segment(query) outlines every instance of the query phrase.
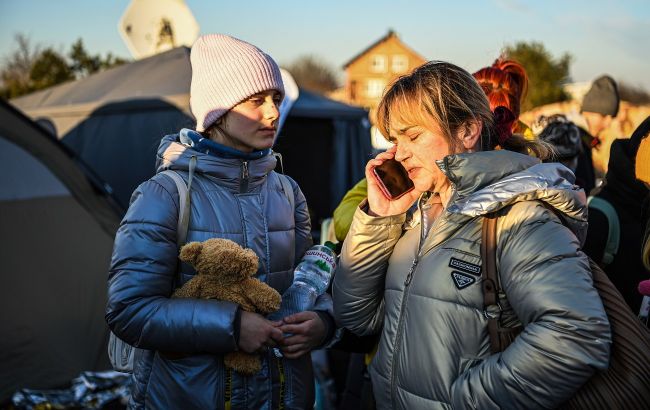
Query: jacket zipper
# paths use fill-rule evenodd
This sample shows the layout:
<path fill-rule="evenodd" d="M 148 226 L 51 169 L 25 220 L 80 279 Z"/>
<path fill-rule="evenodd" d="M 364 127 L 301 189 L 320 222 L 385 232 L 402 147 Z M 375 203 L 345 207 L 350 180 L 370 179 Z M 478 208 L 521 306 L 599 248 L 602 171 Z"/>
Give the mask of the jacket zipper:
<path fill-rule="evenodd" d="M 392 362 L 391 367 L 391 394 L 392 408 L 396 410 L 396 359 L 400 353 L 402 330 L 403 332 L 403 323 L 404 311 L 407 301 L 409 293 L 409 289 L 419 258 L 419 253 L 422 242 L 423 225 L 421 221 L 421 229 L 418 242 L 418 250 L 409 270 L 404 283 L 404 293 L 401 304 L 400 313 L 398 320 L 398 325 Z M 422 213 L 420 201 L 418 204 L 418 210 Z"/>
<path fill-rule="evenodd" d="M 249 181 L 249 176 L 248 161 L 243 161 L 242 164 L 241 174 L 240 187 L 240 193 L 245 193 L 248 191 Z"/>
<path fill-rule="evenodd" d="M 410 286 L 417 265 L 419 261 L 422 243 L 423 242 L 424 224 L 421 218 L 421 229 L 418 244 L 418 251 L 412 263 L 404 283 L 405 286 L 403 299 L 401 304 L 400 315 L 398 319 L 398 327 L 395 342 L 395 348 L 392 361 L 391 370 L 391 390 L 392 408 L 397 408 L 396 403 L 396 364 L 401 348 L 401 342 L 404 320 L 403 321 L 405 307 L 408 299 Z M 437 228 L 443 214 L 441 214 L 436 219 L 433 225 L 429 228 L 428 233 L 429 234 Z M 421 203 L 418 203 L 418 209 L 422 215 Z M 452 198 L 455 193 L 454 185 L 452 183 Z"/>

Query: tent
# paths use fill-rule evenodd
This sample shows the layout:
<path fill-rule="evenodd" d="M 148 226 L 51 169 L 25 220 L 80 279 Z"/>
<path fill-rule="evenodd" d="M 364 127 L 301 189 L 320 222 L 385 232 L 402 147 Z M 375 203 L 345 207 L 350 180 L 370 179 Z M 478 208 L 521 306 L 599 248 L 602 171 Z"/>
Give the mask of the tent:
<path fill-rule="evenodd" d="M 0 294 L 2 305 L 0 312 L 0 404 L 7 400 L 19 388 L 47 389 L 62 386 L 85 370 L 104 370 L 110 368 L 106 351 L 108 329 L 104 321 L 107 271 L 110 260 L 114 235 L 120 220 L 120 211 L 106 191 L 103 183 L 79 161 L 71 151 L 40 127 L 0 99 L 0 223 L 0 258 L 2 262 Z"/>
<path fill-rule="evenodd" d="M 64 84 L 13 100 L 14 104 L 34 119 L 48 119 L 54 127 L 59 138 L 90 166 L 100 177 L 111 185 L 122 207 L 127 208 L 130 195 L 137 185 L 153 175 L 156 149 L 163 134 L 178 132 L 178 128 L 194 126 L 189 107 L 189 93 L 191 74 L 188 47 L 181 47 L 170 51 L 99 73 L 77 81 Z M 372 152 L 367 111 L 331 100 L 321 96 L 302 90 L 292 108 L 276 145 L 276 150 L 283 155 L 284 171 L 300 184 L 307 197 L 314 225 L 329 216 L 347 190 L 364 176 L 364 167 Z"/>

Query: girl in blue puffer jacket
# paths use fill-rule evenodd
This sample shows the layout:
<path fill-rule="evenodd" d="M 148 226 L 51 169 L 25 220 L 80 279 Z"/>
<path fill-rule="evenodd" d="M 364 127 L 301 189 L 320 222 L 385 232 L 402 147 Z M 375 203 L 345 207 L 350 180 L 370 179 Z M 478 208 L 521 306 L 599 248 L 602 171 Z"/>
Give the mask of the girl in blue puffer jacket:
<path fill-rule="evenodd" d="M 136 347 L 130 408 L 220 408 L 239 409 L 284 408 L 312 408 L 314 400 L 313 378 L 309 351 L 329 340 L 334 328 L 329 295 L 321 295 L 314 310 L 289 316 L 280 322 L 271 322 L 259 314 L 242 311 L 237 304 L 218 300 L 170 299 L 178 278 L 184 283 L 196 272 L 183 264 L 178 274 L 177 226 L 179 213 L 178 193 L 174 182 L 160 171 L 174 170 L 189 181 L 189 163 L 193 163 L 191 191 L 191 213 L 187 241 L 201 241 L 216 237 L 227 238 L 255 251 L 261 262 L 256 276 L 282 293 L 290 285 L 297 260 L 311 244 L 310 223 L 304 196 L 295 182 L 290 180 L 293 193 L 284 192 L 279 175 L 275 173 L 276 159 L 271 150 L 275 139 L 284 90 L 279 68 L 272 58 L 253 45 L 225 35 L 207 35 L 198 39 L 191 50 L 192 78 L 189 104 L 197 121 L 196 130 L 182 129 L 180 134 L 163 137 L 157 155 L 157 175 L 140 185 L 133 194 L 130 206 L 116 236 L 108 283 L 107 323 L 117 336 Z M 224 368 L 222 355 L 236 350 L 261 353 L 263 365 L 260 373 L 247 377 Z M 277 359 L 268 347 L 280 346 L 285 357 Z"/>

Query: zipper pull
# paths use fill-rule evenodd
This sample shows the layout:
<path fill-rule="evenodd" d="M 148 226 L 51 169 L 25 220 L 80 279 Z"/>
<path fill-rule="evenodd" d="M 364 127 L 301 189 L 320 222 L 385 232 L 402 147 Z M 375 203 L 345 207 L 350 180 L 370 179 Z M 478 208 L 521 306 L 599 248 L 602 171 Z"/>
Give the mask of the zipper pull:
<path fill-rule="evenodd" d="M 249 162 L 245 161 L 243 162 L 242 163 L 242 179 L 248 179 L 249 177 L 248 163 Z"/>
<path fill-rule="evenodd" d="M 248 190 L 249 170 L 248 167 L 248 161 L 243 161 L 242 164 L 241 178 L 240 185 L 240 193 L 246 193 Z"/>
<path fill-rule="evenodd" d="M 408 273 L 407 277 L 404 283 L 405 286 L 407 286 L 411 283 L 415 268 L 417 264 L 417 259 L 416 257 L 413 261 Z"/>

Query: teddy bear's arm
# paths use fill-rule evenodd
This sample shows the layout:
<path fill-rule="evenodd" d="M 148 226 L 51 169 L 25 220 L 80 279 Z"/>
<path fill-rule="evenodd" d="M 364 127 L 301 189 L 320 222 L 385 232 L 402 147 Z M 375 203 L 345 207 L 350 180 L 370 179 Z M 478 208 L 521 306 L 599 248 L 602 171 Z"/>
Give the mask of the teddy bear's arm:
<path fill-rule="evenodd" d="M 201 295 L 201 291 L 203 283 L 200 276 L 195 276 L 174 292 L 173 297 L 178 298 L 199 298 Z"/>
<path fill-rule="evenodd" d="M 281 302 L 281 296 L 277 291 L 259 280 L 254 278 L 249 278 L 242 282 L 242 288 L 246 290 L 246 296 L 259 312 L 266 314 L 273 312 L 279 309 Z"/>

